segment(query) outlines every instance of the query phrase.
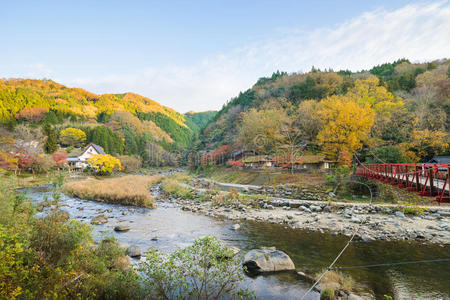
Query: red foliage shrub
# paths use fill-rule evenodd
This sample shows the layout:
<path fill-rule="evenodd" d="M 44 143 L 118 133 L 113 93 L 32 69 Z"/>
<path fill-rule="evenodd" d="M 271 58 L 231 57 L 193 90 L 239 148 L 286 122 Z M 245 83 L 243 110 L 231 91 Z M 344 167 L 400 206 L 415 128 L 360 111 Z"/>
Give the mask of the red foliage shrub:
<path fill-rule="evenodd" d="M 67 164 L 67 153 L 66 151 L 61 149 L 53 153 L 51 156 L 53 160 L 58 167 L 65 167 Z"/>

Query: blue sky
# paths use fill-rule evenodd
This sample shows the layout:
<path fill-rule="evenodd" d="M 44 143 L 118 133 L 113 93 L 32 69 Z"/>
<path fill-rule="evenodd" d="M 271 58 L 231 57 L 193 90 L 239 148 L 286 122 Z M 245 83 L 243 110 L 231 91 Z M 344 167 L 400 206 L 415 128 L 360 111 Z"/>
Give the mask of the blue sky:
<path fill-rule="evenodd" d="M 5 1 L 0 8 L 0 77 L 49 78 L 73 87 L 81 87 L 96 93 L 136 92 L 180 111 L 216 109 L 240 91 L 249 88 L 259 77 L 269 75 L 278 69 L 290 72 L 307 71 L 313 66 L 338 68 L 362 69 L 380 63 L 403 57 L 418 61 L 447 57 L 450 52 L 450 6 L 448 2 L 372 1 L 153 1 L 22 1 Z"/>

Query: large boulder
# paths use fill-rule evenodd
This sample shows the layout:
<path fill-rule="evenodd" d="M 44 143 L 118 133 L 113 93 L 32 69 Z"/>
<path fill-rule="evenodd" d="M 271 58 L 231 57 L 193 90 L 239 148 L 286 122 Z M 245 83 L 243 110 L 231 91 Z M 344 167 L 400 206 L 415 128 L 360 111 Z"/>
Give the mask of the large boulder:
<path fill-rule="evenodd" d="M 140 257 L 141 255 L 141 251 L 140 247 L 133 245 L 132 245 L 128 247 L 126 251 L 126 255 L 127 255 L 131 257 Z"/>
<path fill-rule="evenodd" d="M 108 218 L 103 214 L 102 214 L 95 216 L 91 221 L 90 223 L 94 225 L 98 225 L 107 223 L 108 222 Z"/>
<path fill-rule="evenodd" d="M 118 225 L 114 227 L 114 230 L 118 232 L 125 232 L 130 230 L 130 226 L 126 225 Z"/>
<path fill-rule="evenodd" d="M 295 266 L 290 257 L 285 253 L 279 250 L 271 248 L 265 248 L 263 249 L 254 249 L 248 252 L 244 257 L 243 264 L 249 272 L 254 273 L 272 272 L 285 271 L 295 270 Z"/>

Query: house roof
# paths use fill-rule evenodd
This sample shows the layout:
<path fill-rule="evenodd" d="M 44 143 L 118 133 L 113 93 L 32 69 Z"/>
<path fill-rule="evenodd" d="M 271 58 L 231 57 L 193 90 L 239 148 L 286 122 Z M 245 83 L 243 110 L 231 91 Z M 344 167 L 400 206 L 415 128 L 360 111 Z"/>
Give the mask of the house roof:
<path fill-rule="evenodd" d="M 93 146 L 96 151 L 100 154 L 104 155 L 106 154 L 101 146 L 91 143 L 86 147 L 85 152 L 91 144 L 91 146 Z"/>
<path fill-rule="evenodd" d="M 261 155 L 259 156 L 253 156 L 247 157 L 242 161 L 245 163 L 265 162 L 268 162 L 273 160 L 265 156 Z"/>
<path fill-rule="evenodd" d="M 74 148 L 76 149 L 71 150 L 68 154 L 69 159 L 70 157 L 74 158 L 72 157 L 77 157 L 81 155 L 83 152 L 83 150 L 79 148 Z"/>
<path fill-rule="evenodd" d="M 450 164 L 450 156 L 435 156 L 429 161 L 432 162 L 433 162 L 441 164 Z"/>
<path fill-rule="evenodd" d="M 81 149 L 75 149 L 71 151 L 68 155 L 69 158 L 77 158 L 86 152 L 91 146 L 100 154 L 104 155 L 106 154 L 101 146 L 91 143 L 90 142 L 83 150 Z"/>
<path fill-rule="evenodd" d="M 309 163 L 316 163 L 325 162 L 325 156 L 323 155 L 304 155 L 298 158 L 299 160 L 302 164 Z"/>

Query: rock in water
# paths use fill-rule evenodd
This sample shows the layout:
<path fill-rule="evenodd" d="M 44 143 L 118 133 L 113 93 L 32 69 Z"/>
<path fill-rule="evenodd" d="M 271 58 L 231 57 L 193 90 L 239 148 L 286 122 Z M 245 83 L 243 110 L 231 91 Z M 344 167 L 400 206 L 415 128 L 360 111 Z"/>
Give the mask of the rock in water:
<path fill-rule="evenodd" d="M 238 224 L 234 224 L 232 227 L 232 229 L 236 231 L 236 230 L 240 229 L 240 225 Z"/>
<path fill-rule="evenodd" d="M 130 226 L 126 225 L 118 225 L 116 226 L 115 226 L 114 230 L 119 232 L 123 232 L 128 231 L 130 230 Z"/>
<path fill-rule="evenodd" d="M 363 298 L 357 295 L 351 293 L 348 297 L 348 300 L 363 300 Z"/>
<path fill-rule="evenodd" d="M 108 218 L 103 214 L 102 214 L 95 216 L 91 221 L 90 223 L 94 225 L 98 225 L 107 223 L 108 222 Z"/>
<path fill-rule="evenodd" d="M 246 266 L 248 271 L 254 273 L 273 272 L 282 271 L 295 270 L 295 266 L 290 257 L 285 253 L 279 250 L 271 250 L 267 249 L 254 249 L 248 252 L 244 257 L 243 265 Z"/>
<path fill-rule="evenodd" d="M 131 257 L 140 257 L 141 255 L 141 249 L 137 246 L 133 245 L 129 247 L 128 247 L 126 251 L 126 255 L 130 256 Z"/>

